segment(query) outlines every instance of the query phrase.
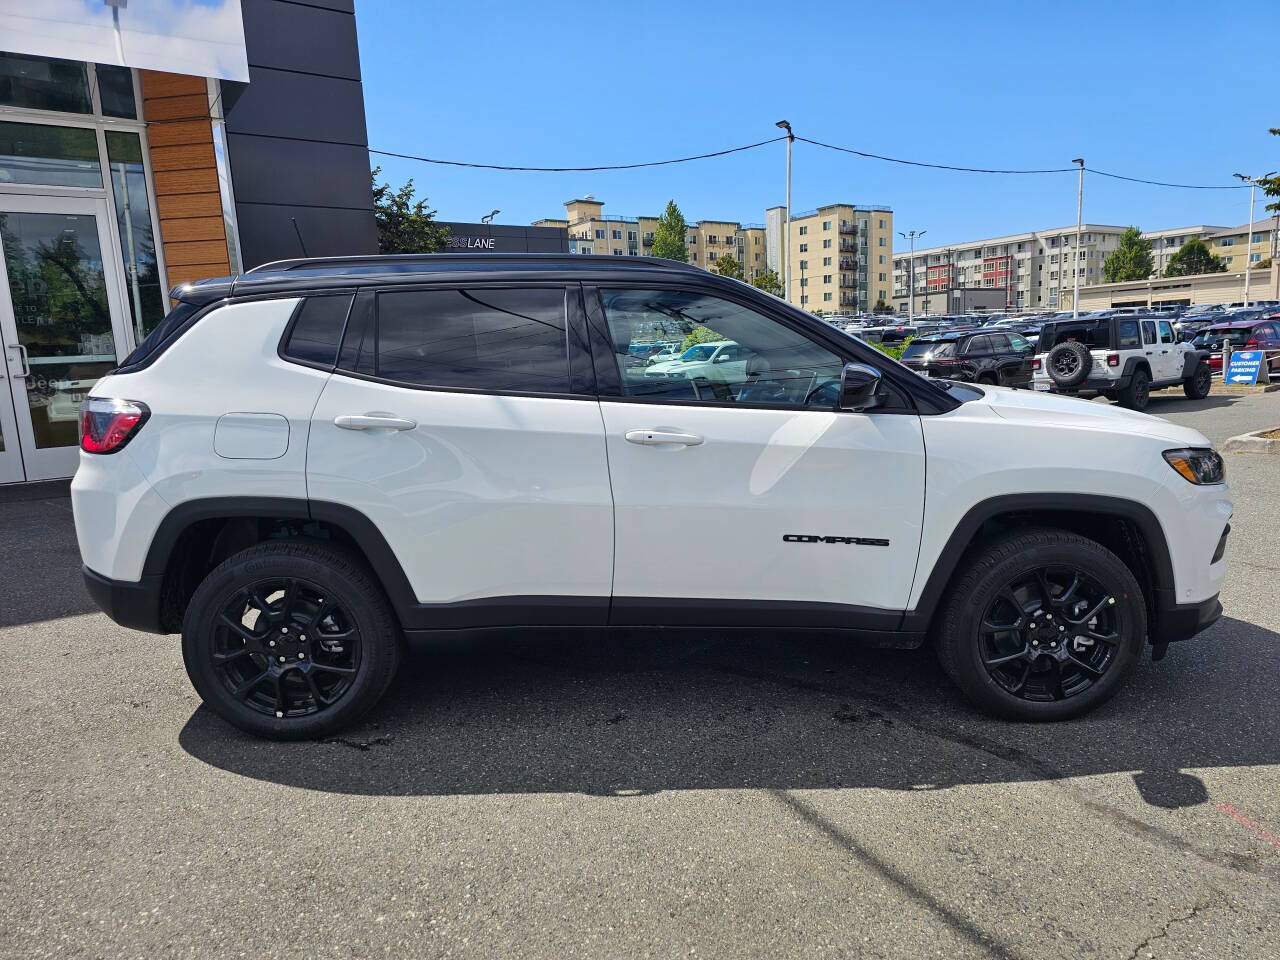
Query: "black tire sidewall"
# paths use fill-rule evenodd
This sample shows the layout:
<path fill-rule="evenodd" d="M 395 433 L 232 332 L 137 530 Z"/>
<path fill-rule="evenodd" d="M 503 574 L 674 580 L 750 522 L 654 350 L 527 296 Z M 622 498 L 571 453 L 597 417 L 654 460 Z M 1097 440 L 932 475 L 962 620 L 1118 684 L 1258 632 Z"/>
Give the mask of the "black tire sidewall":
<path fill-rule="evenodd" d="M 1120 393 L 1120 401 L 1123 406 L 1139 411 L 1146 408 L 1150 395 L 1150 378 L 1146 371 L 1141 369 L 1134 371 L 1129 386 Z"/>
<path fill-rule="evenodd" d="M 1062 387 L 1071 387 L 1080 385 L 1086 381 L 1092 365 L 1092 356 L 1086 346 L 1071 341 L 1067 341 L 1052 348 L 1047 355 L 1045 364 L 1051 380 Z M 1068 376 L 1059 376 L 1054 367 L 1053 358 L 1054 354 L 1071 353 L 1077 357 L 1078 365 L 1076 372 Z"/>
<path fill-rule="evenodd" d="M 196 590 L 184 616 L 182 636 L 183 657 L 190 680 L 205 703 L 223 719 L 245 731 L 273 739 L 307 739 L 325 735 L 354 721 L 380 698 L 399 664 L 399 638 L 386 599 L 350 556 L 327 547 L 281 543 L 260 545 L 230 557 L 208 575 Z M 309 716 L 278 718 L 261 714 L 236 699 L 219 678 L 210 659 L 216 618 L 238 591 L 254 581 L 286 577 L 312 582 L 337 600 L 359 629 L 361 645 L 359 667 L 351 686 L 336 704 Z"/>
<path fill-rule="evenodd" d="M 1185 387 L 1186 396 L 1191 399 L 1202 399 L 1208 396 L 1212 387 L 1212 374 L 1210 368 L 1206 365 L 1200 365 L 1186 382 Z"/>
<path fill-rule="evenodd" d="M 950 607 L 944 642 L 952 643 L 950 673 L 969 699 L 992 714 L 1014 720 L 1049 721 L 1068 719 L 1086 713 L 1112 697 L 1140 656 L 1146 640 L 1146 609 L 1138 582 L 1120 559 L 1101 546 L 1073 535 L 1046 533 L 1044 543 L 1030 544 L 996 563 L 965 588 L 965 596 L 956 598 Z M 997 592 L 1021 573 L 1045 565 L 1072 566 L 1087 570 L 1117 595 L 1123 639 L 1105 675 L 1085 691 L 1062 701 L 1040 702 L 1023 700 L 1002 689 L 983 666 L 977 630 L 980 619 Z"/>

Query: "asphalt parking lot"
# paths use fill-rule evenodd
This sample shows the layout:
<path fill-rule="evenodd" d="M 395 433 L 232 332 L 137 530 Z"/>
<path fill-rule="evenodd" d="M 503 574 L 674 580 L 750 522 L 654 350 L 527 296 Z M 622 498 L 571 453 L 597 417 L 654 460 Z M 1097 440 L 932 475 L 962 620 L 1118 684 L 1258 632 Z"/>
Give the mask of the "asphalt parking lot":
<path fill-rule="evenodd" d="M 725 639 L 618 637 L 608 644 L 503 634 L 463 648 L 415 651 L 385 703 L 359 728 L 329 743 L 273 744 L 245 738 L 204 710 L 186 680 L 177 641 L 126 631 L 95 612 L 81 585 L 68 500 L 0 503 L 0 954 L 7 957 L 687 956 L 1280 958 L 1280 457 L 1227 455 L 1236 506 L 1222 621 L 1157 664 L 1145 661 L 1116 698 L 1086 719 L 1033 727 L 987 720 L 960 702 L 927 652 L 866 652 L 826 641 L 762 636 Z M 1198 403 L 1157 393 L 1148 411 L 1198 428 L 1214 440 L 1280 423 L 1280 394 L 1214 395 Z"/>

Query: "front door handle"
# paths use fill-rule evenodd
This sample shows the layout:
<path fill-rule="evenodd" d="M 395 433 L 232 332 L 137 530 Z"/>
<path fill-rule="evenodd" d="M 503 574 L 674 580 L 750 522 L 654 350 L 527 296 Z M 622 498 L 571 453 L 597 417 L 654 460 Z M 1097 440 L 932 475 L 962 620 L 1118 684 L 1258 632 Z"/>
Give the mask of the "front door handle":
<path fill-rule="evenodd" d="M 335 417 L 333 423 L 340 428 L 350 430 L 376 430 L 383 429 L 395 431 L 412 430 L 417 426 L 416 422 L 410 419 L 400 418 L 388 415 L 344 415 Z"/>
<path fill-rule="evenodd" d="M 17 352 L 22 365 L 22 372 L 18 375 L 20 379 L 25 379 L 30 377 L 30 365 L 27 350 L 25 346 L 20 343 L 8 345 L 6 349 Z"/>
<path fill-rule="evenodd" d="M 691 446 L 703 444 L 703 438 L 697 435 L 675 432 L 669 432 L 658 430 L 630 430 L 625 435 L 625 439 L 629 442 L 641 445 L 674 445 Z"/>

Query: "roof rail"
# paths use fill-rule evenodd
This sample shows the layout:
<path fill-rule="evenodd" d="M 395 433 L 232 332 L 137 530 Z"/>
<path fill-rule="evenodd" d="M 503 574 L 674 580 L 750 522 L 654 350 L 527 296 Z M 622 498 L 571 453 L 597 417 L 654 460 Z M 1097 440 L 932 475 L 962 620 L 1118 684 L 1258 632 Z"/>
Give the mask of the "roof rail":
<path fill-rule="evenodd" d="M 365 267 L 370 272 L 403 272 L 414 265 L 447 267 L 452 264 L 480 264 L 506 261 L 542 263 L 560 261 L 584 266 L 606 263 L 612 267 L 636 267 L 678 270 L 700 270 L 695 266 L 679 261 L 645 256 L 623 257 L 608 255 L 576 255 L 565 253 L 433 253 L 296 258 L 269 262 L 250 269 L 245 274 L 274 273 L 305 269 L 321 270 L 344 267 Z"/>

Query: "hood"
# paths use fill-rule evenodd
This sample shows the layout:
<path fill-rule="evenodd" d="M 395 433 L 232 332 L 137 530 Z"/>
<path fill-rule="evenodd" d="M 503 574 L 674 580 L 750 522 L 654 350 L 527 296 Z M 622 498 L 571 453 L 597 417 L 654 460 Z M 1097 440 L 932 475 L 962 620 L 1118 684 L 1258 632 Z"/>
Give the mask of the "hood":
<path fill-rule="evenodd" d="M 1001 419 L 1026 423 L 1042 422 L 1049 426 L 1069 426 L 1150 437 L 1178 446 L 1205 447 L 1213 446 L 1200 432 L 1154 416 L 1126 409 L 1117 404 L 1028 390 L 982 386 L 984 398 L 970 402 L 987 405 Z"/>
<path fill-rule="evenodd" d="M 661 361 L 648 365 L 646 369 L 661 372 L 666 372 L 684 367 L 693 364 L 705 363 L 708 361 L 700 360 L 684 360 L 676 358 Z"/>

